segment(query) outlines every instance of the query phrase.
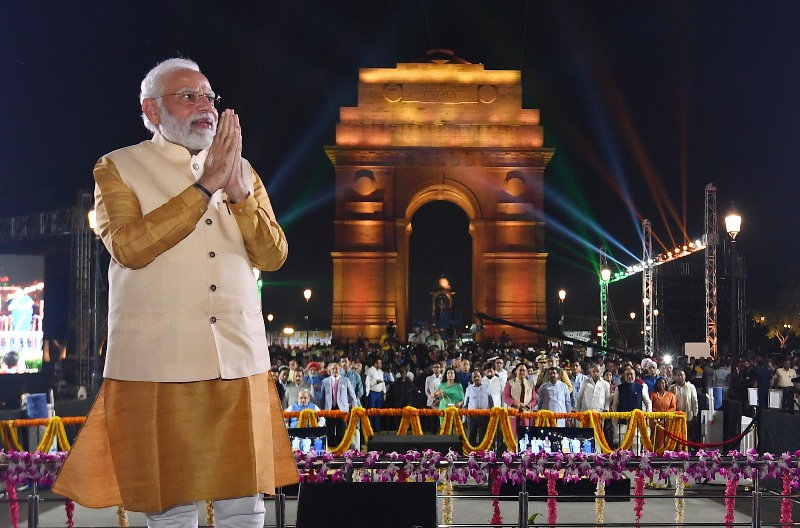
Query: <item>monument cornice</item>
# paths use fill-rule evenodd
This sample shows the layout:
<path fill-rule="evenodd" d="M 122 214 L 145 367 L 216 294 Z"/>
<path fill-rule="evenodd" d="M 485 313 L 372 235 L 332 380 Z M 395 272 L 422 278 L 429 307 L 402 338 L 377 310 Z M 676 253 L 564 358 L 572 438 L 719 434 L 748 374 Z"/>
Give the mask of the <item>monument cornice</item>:
<path fill-rule="evenodd" d="M 544 168 L 549 163 L 555 151 L 555 148 L 505 147 L 379 147 L 327 146 L 324 150 L 335 167 L 360 167 L 369 166 L 380 167 L 413 166 L 479 167 Z"/>

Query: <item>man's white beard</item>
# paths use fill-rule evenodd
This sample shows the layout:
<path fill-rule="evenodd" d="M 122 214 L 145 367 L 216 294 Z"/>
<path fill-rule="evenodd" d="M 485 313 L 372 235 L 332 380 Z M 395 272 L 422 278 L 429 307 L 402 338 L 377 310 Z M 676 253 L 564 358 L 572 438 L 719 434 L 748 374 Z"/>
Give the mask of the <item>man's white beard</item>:
<path fill-rule="evenodd" d="M 180 120 L 171 114 L 165 109 L 160 107 L 160 119 L 159 130 L 166 140 L 184 147 L 191 151 L 195 150 L 199 151 L 210 147 L 216 132 L 217 126 L 217 122 L 213 115 L 209 112 L 202 112 L 188 118 L 185 122 Z M 211 119 L 213 123 L 213 127 L 209 129 L 196 130 L 191 127 L 191 121 L 205 117 Z"/>

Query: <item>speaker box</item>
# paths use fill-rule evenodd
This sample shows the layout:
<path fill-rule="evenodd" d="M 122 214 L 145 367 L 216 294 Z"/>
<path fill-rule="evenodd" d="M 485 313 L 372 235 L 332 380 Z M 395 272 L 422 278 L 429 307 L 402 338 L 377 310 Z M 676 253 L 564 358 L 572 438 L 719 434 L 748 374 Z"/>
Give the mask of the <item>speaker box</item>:
<path fill-rule="evenodd" d="M 301 483 L 299 489 L 296 528 L 317 528 L 325 526 L 356 528 L 434 528 L 438 526 L 436 483 L 432 482 L 346 483 Z M 398 507 L 398 497 L 402 497 L 402 503 L 411 507 Z"/>
<path fill-rule="evenodd" d="M 404 453 L 410 450 L 418 451 L 422 451 L 426 449 L 431 449 L 439 453 L 446 454 L 451 450 L 458 453 L 462 453 L 462 440 L 460 436 L 456 435 L 392 435 L 376 435 L 369 439 L 367 446 L 370 451 L 390 452 L 395 451 L 399 453 Z"/>

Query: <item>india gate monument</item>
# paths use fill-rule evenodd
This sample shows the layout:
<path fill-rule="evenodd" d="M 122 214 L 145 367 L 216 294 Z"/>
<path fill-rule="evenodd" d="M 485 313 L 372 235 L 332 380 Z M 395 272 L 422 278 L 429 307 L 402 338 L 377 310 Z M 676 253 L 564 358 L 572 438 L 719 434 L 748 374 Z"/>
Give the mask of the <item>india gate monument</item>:
<path fill-rule="evenodd" d="M 454 203 L 467 214 L 471 239 L 472 309 L 528 326 L 546 328 L 545 265 L 543 206 L 543 173 L 554 151 L 543 147 L 544 134 L 538 109 L 522 109 L 521 71 L 511 70 L 486 70 L 482 64 L 471 64 L 444 50 L 433 50 L 424 61 L 398 64 L 396 68 L 366 68 L 359 71 L 358 106 L 341 108 L 335 144 L 325 149 L 335 168 L 336 179 L 332 331 L 334 341 L 355 340 L 360 334 L 371 339 L 382 336 L 388 321 L 396 321 L 398 336 L 406 336 L 409 329 L 409 238 L 413 230 L 412 217 L 426 203 L 443 200 Z M 534 334 L 486 322 L 484 338 L 498 340 L 503 332 L 517 341 L 536 342 Z"/>

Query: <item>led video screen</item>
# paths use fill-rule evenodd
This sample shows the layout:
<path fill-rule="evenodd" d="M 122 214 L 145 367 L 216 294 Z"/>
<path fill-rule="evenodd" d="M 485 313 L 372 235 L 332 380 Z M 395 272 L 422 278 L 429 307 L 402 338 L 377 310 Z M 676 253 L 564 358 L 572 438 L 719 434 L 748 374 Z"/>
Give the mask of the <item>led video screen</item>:
<path fill-rule="evenodd" d="M 0 255 L 0 375 L 35 373 L 42 371 L 43 349 L 43 324 L 45 313 L 44 282 L 44 257 L 39 255 Z"/>

